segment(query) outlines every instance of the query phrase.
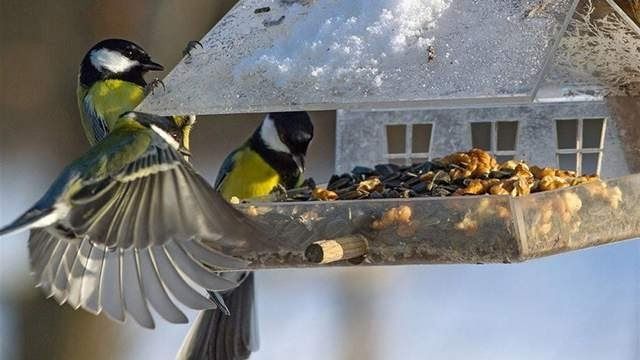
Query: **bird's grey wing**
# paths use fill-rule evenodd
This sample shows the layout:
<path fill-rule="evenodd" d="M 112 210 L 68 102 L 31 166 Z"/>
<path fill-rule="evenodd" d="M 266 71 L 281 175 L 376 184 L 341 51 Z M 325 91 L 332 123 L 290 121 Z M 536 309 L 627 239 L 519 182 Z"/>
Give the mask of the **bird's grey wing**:
<path fill-rule="evenodd" d="M 227 156 L 223 162 L 219 170 L 214 184 L 214 188 L 219 192 L 221 186 L 224 179 L 232 169 L 234 165 L 235 160 L 235 156 L 240 149 L 236 149 L 229 154 Z"/>
<path fill-rule="evenodd" d="M 34 230 L 30 239 L 33 272 L 44 291 L 59 301 L 97 313 L 103 311 L 116 320 L 124 320 L 127 313 L 143 326 L 153 328 L 154 323 L 149 311 L 147 301 L 163 317 L 171 322 L 185 323 L 187 319 L 175 304 L 174 299 L 193 309 L 211 309 L 216 307 L 203 290 L 223 291 L 236 287 L 237 283 L 220 276 L 215 270 L 244 268 L 246 261 L 227 255 L 227 251 L 235 246 L 252 246 L 253 241 L 259 249 L 265 246 L 264 238 L 247 222 L 244 216 L 222 199 L 204 179 L 170 147 L 153 145 L 140 157 L 109 178 L 89 183 L 73 199 L 66 226 L 78 237 L 74 240 L 61 239 L 47 229 Z"/>
<path fill-rule="evenodd" d="M 268 242 L 258 234 L 246 217 L 230 205 L 170 146 L 153 146 L 106 182 L 97 182 L 97 188 L 73 198 L 69 219 L 70 225 L 77 234 L 88 236 L 92 242 L 104 244 L 108 247 L 131 248 L 145 248 L 152 245 L 165 245 L 172 241 L 194 256 L 210 256 L 210 259 L 199 259 L 217 268 L 230 269 L 242 268 L 243 262 L 223 254 L 229 250 L 253 241 L 257 247 L 269 246 Z M 218 253 L 218 258 L 206 254 L 205 249 Z M 193 245 L 193 240 L 200 245 L 207 243 L 208 247 Z"/>

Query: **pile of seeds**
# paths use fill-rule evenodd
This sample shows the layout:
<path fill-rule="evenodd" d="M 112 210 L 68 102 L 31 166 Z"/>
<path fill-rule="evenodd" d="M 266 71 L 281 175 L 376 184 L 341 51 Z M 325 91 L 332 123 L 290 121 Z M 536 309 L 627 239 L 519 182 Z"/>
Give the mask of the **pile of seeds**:
<path fill-rule="evenodd" d="M 327 186 L 318 186 L 309 178 L 302 187 L 286 191 L 281 190 L 264 199 L 251 199 L 256 203 L 241 207 L 244 212 L 284 239 L 329 239 L 357 232 L 367 237 L 373 244 L 388 243 L 395 246 L 397 240 L 410 241 L 395 249 L 394 256 L 407 259 L 417 254 L 403 245 L 420 238 L 422 249 L 428 248 L 427 256 L 433 256 L 445 248 L 452 251 L 444 257 L 448 261 L 461 257 L 495 260 L 490 253 L 498 249 L 515 253 L 513 237 L 525 236 L 529 252 L 542 254 L 573 246 L 592 234 L 603 234 L 603 219 L 617 219 L 621 225 L 612 225 L 612 234 L 637 234 L 638 222 L 637 191 L 624 191 L 614 182 L 603 182 L 596 175 L 578 176 L 571 171 L 531 166 L 521 161 L 507 161 L 500 164 L 487 152 L 476 149 L 405 167 L 390 164 L 379 165 L 372 168 L 356 167 L 350 173 L 332 176 Z M 338 203 L 333 200 L 440 197 L 475 195 L 484 195 L 475 199 L 461 198 L 455 201 L 409 201 Z M 524 196 L 528 194 L 582 185 L 563 191 L 511 200 L 490 195 Z M 279 205 L 263 204 L 272 201 L 310 201 L 305 204 Z M 478 251 L 488 243 L 490 249 L 479 255 Z M 467 243 L 468 238 L 481 239 L 478 243 Z M 383 256 L 373 249 L 369 256 Z M 319 200 L 325 201 L 322 207 L 312 203 Z M 376 248 L 381 251 L 391 251 L 383 246 Z"/>
<path fill-rule="evenodd" d="M 467 152 L 458 152 L 439 159 L 409 166 L 400 166 L 393 164 L 381 164 L 372 168 L 356 166 L 351 173 L 331 176 L 326 188 L 317 187 L 312 179 L 308 179 L 302 187 L 287 191 L 281 195 L 280 200 L 293 201 L 321 200 L 323 201 L 365 199 L 431 197 L 486 194 L 519 196 L 576 185 L 593 181 L 599 179 L 596 175 L 576 176 L 575 172 L 545 167 L 529 166 L 524 162 L 512 160 L 499 164 L 490 153 L 479 149 L 473 149 Z"/>

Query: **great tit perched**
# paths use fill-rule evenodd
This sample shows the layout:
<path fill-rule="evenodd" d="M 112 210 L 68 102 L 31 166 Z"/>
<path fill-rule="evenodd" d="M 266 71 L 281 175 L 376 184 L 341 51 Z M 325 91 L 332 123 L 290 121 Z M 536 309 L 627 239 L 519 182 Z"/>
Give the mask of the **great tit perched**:
<path fill-rule="evenodd" d="M 281 112 L 268 114 L 250 138 L 240 147 L 229 154 L 220 169 L 215 185 L 216 189 L 227 199 L 234 197 L 245 199 L 267 195 L 280 186 L 289 189 L 302 184 L 306 155 L 309 144 L 313 137 L 313 125 L 308 114 L 304 112 Z M 218 309 L 205 311 L 201 313 L 185 340 L 178 356 L 179 359 L 235 360 L 248 358 L 258 347 L 256 317 L 254 301 L 254 278 L 251 272 L 226 272 L 223 276 L 241 284 L 236 288 L 225 292 L 210 292 L 211 299 L 218 304 Z"/>
<path fill-rule="evenodd" d="M 68 303 L 76 309 L 80 307 L 97 314 L 103 311 L 113 319 L 123 321 L 127 313 L 144 327 L 154 328 L 154 321 L 147 306 L 148 302 L 167 321 L 184 324 L 188 320 L 169 295 L 190 308 L 201 310 L 215 308 L 216 304 L 204 294 L 204 289 L 222 291 L 237 287 L 238 283 L 222 277 L 209 269 L 238 269 L 247 265 L 245 261 L 226 255 L 223 250 L 240 242 L 257 240 L 256 232 L 240 213 L 230 206 L 191 166 L 182 156 L 187 152 L 185 138 L 196 117 L 184 117 L 190 121 L 179 123 L 176 118 L 129 112 L 115 120 L 109 134 L 85 154 L 65 168 L 41 199 L 14 222 L 0 229 L 0 236 L 29 229 L 31 233 L 29 243 L 31 267 L 38 284 L 49 297 L 53 297 L 61 304 Z"/>
<path fill-rule="evenodd" d="M 299 185 L 303 182 L 304 162 L 308 146 L 313 137 L 313 127 L 309 115 L 305 112 L 281 112 L 268 114 L 250 138 L 240 147 L 229 154 L 223 163 L 216 180 L 215 187 L 227 200 L 233 197 L 245 199 L 267 195 L 279 186 L 289 189 Z"/>
<path fill-rule="evenodd" d="M 141 47 L 134 43 L 123 39 L 106 39 L 93 46 L 86 54 L 81 63 L 78 79 L 77 98 L 83 127 L 90 144 L 94 145 L 106 136 L 120 115 L 135 108 L 143 100 L 148 85 L 143 76 L 149 71 L 160 71 L 164 70 L 163 66 L 151 60 L 150 56 Z"/>

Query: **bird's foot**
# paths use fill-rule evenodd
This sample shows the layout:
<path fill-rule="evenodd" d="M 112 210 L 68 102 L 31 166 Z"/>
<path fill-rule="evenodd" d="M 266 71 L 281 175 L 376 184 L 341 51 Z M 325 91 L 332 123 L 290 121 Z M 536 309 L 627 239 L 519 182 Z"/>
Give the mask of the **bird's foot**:
<path fill-rule="evenodd" d="M 57 224 L 53 230 L 58 236 L 67 240 L 70 241 L 74 240 L 79 239 L 78 235 L 72 228 L 62 224 Z"/>
<path fill-rule="evenodd" d="M 202 43 L 196 40 L 191 40 L 193 41 L 189 41 L 186 46 L 183 50 L 182 53 L 184 57 L 190 57 L 191 55 L 191 51 L 192 51 L 197 47 L 203 48 L 203 47 Z"/>
<path fill-rule="evenodd" d="M 145 95 L 153 94 L 156 88 L 157 88 L 162 85 L 163 90 L 166 91 L 166 87 L 163 81 L 158 78 L 154 78 L 149 84 L 147 84 L 144 90 Z"/>
<path fill-rule="evenodd" d="M 286 200 L 288 196 L 286 188 L 281 184 L 279 184 L 275 186 L 271 192 L 271 194 L 276 200 L 277 201 L 284 201 Z"/>
<path fill-rule="evenodd" d="M 179 146 L 178 152 L 184 156 L 187 161 L 192 155 L 190 151 L 186 148 L 181 146 L 180 148 Z"/>

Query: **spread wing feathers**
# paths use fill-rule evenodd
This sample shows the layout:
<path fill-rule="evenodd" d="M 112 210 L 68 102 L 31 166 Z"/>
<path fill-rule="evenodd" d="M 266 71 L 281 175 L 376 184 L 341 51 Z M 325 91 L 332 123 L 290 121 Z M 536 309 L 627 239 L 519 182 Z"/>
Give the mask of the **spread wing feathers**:
<path fill-rule="evenodd" d="M 175 303 L 174 299 L 190 308 L 198 310 L 215 309 L 217 305 L 198 289 L 233 289 L 237 284 L 218 275 L 204 266 L 189 253 L 188 249 L 195 245 L 184 246 L 173 240 L 163 245 L 153 246 L 143 249 L 108 248 L 102 244 L 94 244 L 86 237 L 78 242 L 59 239 L 42 229 L 33 230 L 29 241 L 32 272 L 39 286 L 48 297 L 53 297 L 60 305 L 67 303 L 76 309 L 81 307 L 95 314 L 103 312 L 115 320 L 124 321 L 127 313 L 143 327 L 151 328 L 155 326 L 149 307 L 150 304 L 160 316 L 173 323 L 185 323 L 189 320 Z M 185 243 L 194 243 L 193 239 Z"/>
<path fill-rule="evenodd" d="M 186 323 L 187 318 L 177 305 L 176 301 L 196 310 L 217 309 L 217 304 L 209 299 L 204 290 L 225 291 L 239 286 L 237 281 L 221 275 L 217 270 L 242 268 L 247 265 L 246 261 L 224 254 L 222 250 L 237 246 L 269 245 L 268 240 L 262 236 L 201 177 L 170 146 L 151 145 L 139 158 L 105 179 L 84 180 L 82 189 L 74 195 L 66 218 L 56 226 L 32 230 L 29 242 L 32 272 L 43 291 L 61 304 L 67 303 L 76 309 L 81 307 L 95 314 L 103 312 L 115 320 L 124 321 L 127 314 L 144 327 L 151 328 L 155 326 L 149 305 L 162 317 L 172 323 Z M 76 237 L 71 239 L 60 236 L 60 228 Z"/>
<path fill-rule="evenodd" d="M 71 228 L 78 234 L 89 237 L 93 243 L 124 249 L 133 248 L 142 249 L 149 246 L 163 245 L 170 239 L 182 244 L 195 236 L 219 246 L 236 246 L 247 241 L 255 241 L 257 245 L 268 245 L 266 239 L 256 234 L 253 228 L 240 213 L 224 201 L 201 176 L 196 173 L 173 148 L 152 147 L 146 153 L 119 173 L 113 176 L 112 181 L 93 183 L 91 191 L 82 191 L 72 199 L 72 208 L 68 215 Z M 190 252 L 198 259 L 215 268 L 241 269 L 247 262 L 226 255 L 210 248 L 199 247 L 195 244 L 188 244 Z"/>

